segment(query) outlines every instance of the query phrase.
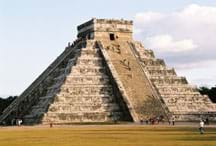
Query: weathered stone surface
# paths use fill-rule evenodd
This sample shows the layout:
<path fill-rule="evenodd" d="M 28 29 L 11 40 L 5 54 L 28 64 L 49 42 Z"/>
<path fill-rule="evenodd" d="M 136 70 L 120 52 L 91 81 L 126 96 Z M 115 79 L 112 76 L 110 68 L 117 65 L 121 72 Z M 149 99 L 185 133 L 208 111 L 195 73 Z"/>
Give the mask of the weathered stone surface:
<path fill-rule="evenodd" d="M 61 124 L 79 122 L 101 122 L 124 121 L 133 121 L 137 122 L 144 119 L 162 116 L 166 118 L 175 115 L 177 120 L 182 121 L 199 120 L 200 116 L 208 116 L 212 119 L 215 119 L 216 111 L 216 106 L 211 102 L 207 96 L 200 95 L 196 88 L 189 85 L 185 77 L 179 77 L 173 68 L 168 68 L 163 60 L 155 58 L 154 52 L 143 47 L 141 43 L 133 40 L 132 35 L 132 21 L 121 20 L 93 19 L 77 27 L 78 29 L 78 38 L 72 44 L 65 48 L 64 52 L 29 86 L 3 113 L 0 118 L 0 122 L 5 122 L 10 124 L 13 119 L 18 118 L 22 118 L 25 124 L 39 124 L 56 123 Z"/>

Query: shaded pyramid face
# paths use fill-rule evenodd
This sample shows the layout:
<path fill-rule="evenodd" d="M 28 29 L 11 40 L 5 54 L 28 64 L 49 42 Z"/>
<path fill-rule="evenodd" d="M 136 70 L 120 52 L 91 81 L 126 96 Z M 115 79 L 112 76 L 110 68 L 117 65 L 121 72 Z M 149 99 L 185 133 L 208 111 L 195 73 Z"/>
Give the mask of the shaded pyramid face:
<path fill-rule="evenodd" d="M 216 106 L 210 101 L 208 97 L 200 95 L 196 89 L 188 84 L 185 78 L 177 76 L 174 69 L 169 69 L 165 64 L 163 60 L 155 58 L 152 50 L 145 49 L 140 42 L 134 41 L 132 37 L 132 22 L 123 20 L 92 19 L 78 27 L 78 38 L 73 44 L 68 46 L 62 54 L 8 107 L 6 108 L 0 118 L 0 123 L 14 124 L 15 119 L 23 119 L 24 124 L 43 124 L 52 123 L 61 124 L 83 122 L 87 123 L 92 122 L 114 122 L 119 121 L 136 122 L 152 118 L 160 118 L 167 119 L 174 115 L 177 121 L 184 121 L 199 120 L 201 116 L 207 116 L 214 120 L 216 113 Z"/>
<path fill-rule="evenodd" d="M 174 69 L 175 68 L 170 68 L 166 66 L 164 60 L 155 58 L 153 51 L 145 49 L 140 42 L 134 42 L 133 47 L 139 57 L 140 62 L 145 70 L 146 75 L 153 85 L 155 90 L 162 99 L 162 101 L 166 106 L 169 110 L 170 116 L 168 117 L 172 117 L 171 115 L 174 115 L 177 121 L 198 121 L 202 118 L 208 118 L 215 121 L 216 119 L 216 104 L 211 101 L 206 95 L 201 95 L 196 87 L 189 85 L 185 77 L 178 77 Z"/>

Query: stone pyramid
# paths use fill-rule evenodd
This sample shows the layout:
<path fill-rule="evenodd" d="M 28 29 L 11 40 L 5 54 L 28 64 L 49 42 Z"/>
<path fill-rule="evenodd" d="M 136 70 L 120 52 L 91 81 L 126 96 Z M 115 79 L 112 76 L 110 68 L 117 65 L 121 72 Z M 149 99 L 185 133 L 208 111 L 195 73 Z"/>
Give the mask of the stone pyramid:
<path fill-rule="evenodd" d="M 190 86 L 184 77 L 178 77 L 174 69 L 169 69 L 161 59 L 156 59 L 152 50 L 145 49 L 140 42 L 134 41 L 132 37 L 132 29 L 133 25 L 132 21 L 107 19 L 93 19 L 77 27 L 78 33 L 77 40 L 67 46 L 62 54 L 10 105 L 5 109 L 0 118 L 0 122 L 11 124 L 14 119 L 23 119 L 24 124 L 43 124 L 54 123 L 59 124 L 80 123 L 123 122 L 138 122 L 146 119 L 160 116 L 167 119 L 174 115 L 178 121 L 192 121 L 199 120 L 201 116 L 208 116 L 211 120 L 216 120 L 216 105 L 211 102 L 207 96 L 200 95 L 196 88 Z"/>

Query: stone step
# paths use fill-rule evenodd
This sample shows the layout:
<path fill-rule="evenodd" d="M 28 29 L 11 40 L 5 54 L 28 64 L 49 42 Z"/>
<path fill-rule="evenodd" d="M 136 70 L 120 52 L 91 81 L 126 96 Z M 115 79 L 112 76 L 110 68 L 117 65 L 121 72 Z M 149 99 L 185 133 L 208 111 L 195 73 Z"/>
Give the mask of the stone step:
<path fill-rule="evenodd" d="M 102 94 L 108 95 L 112 95 L 113 93 L 113 92 L 112 88 L 108 87 L 97 87 L 93 88 L 89 87 L 84 88 L 78 87 L 77 88 L 73 87 L 74 88 L 70 88 L 67 93 L 69 93 L 75 95 L 93 95 L 91 94 L 98 95 L 102 95 L 100 94 L 104 95 Z M 61 88 L 66 88 L 65 90 L 69 89 L 67 87 L 63 87 Z"/>
<path fill-rule="evenodd" d="M 90 84 L 92 85 L 86 84 L 84 86 L 84 84 L 80 86 L 79 84 L 68 84 L 61 86 L 64 88 L 68 88 L 70 90 L 69 92 L 70 94 L 70 91 L 78 90 L 101 90 L 99 91 L 104 90 L 112 90 L 112 85 L 103 84 L 101 85 L 97 84 L 99 85 Z"/>
<path fill-rule="evenodd" d="M 209 103 L 207 101 L 206 103 L 201 100 L 196 100 L 198 101 L 194 100 L 181 100 L 170 98 L 168 99 L 164 99 L 165 103 L 167 103 L 168 108 L 170 104 L 173 105 L 173 104 L 177 106 L 189 106 L 194 105 L 198 107 L 203 106 L 207 106 L 205 105 Z"/>
<path fill-rule="evenodd" d="M 45 96 L 39 97 L 39 99 L 44 100 L 50 99 L 54 96 L 52 95 L 47 95 Z"/>
<path fill-rule="evenodd" d="M 101 112 L 95 111 L 87 111 L 81 112 L 83 111 L 79 112 L 81 111 L 75 111 L 73 112 L 68 113 L 60 112 L 49 112 L 45 114 L 45 117 L 50 117 L 62 115 L 68 115 L 66 116 L 75 115 L 73 116 L 77 115 L 80 116 L 84 115 L 88 115 L 89 113 L 89 115 L 100 114 L 105 115 L 109 117 L 117 115 L 122 115 L 122 113 L 118 111 L 111 112 L 107 111 L 99 111 Z"/>
<path fill-rule="evenodd" d="M 165 92 L 161 93 L 160 91 L 161 96 L 188 96 L 188 95 L 192 96 L 190 95 L 195 96 L 200 96 L 200 93 L 198 92 Z"/>
<path fill-rule="evenodd" d="M 29 119 L 33 118 L 36 119 L 40 117 L 46 113 L 41 111 L 40 111 L 38 112 L 31 112 L 31 114 L 26 115 L 23 117 L 24 119 L 25 122 L 25 119 Z"/>
<path fill-rule="evenodd" d="M 117 111 L 121 109 L 119 107 L 117 104 L 113 103 L 105 104 L 107 103 L 69 103 L 71 104 L 66 103 L 62 104 L 64 103 L 59 104 L 56 103 L 52 104 L 49 108 L 49 112 L 60 112 L 64 113 L 79 112 L 89 112 L 94 111 L 94 112 L 98 111 L 99 112 L 108 111 L 106 112 L 111 111 L 109 112 L 113 111 Z"/>
<path fill-rule="evenodd" d="M 167 76 L 177 76 L 177 75 L 174 69 L 166 69 L 162 70 L 147 70 L 147 75 L 150 77 Z"/>
<path fill-rule="evenodd" d="M 82 49 L 80 53 L 80 56 L 85 57 L 85 56 L 88 57 L 99 57 L 100 55 L 98 52 L 100 51 L 96 50 L 92 50 Z"/>
<path fill-rule="evenodd" d="M 50 91 L 54 92 L 54 91 L 58 90 L 58 89 L 64 82 L 64 80 L 60 81 L 55 83 L 51 86 L 47 88 L 48 92 Z"/>
<path fill-rule="evenodd" d="M 96 111 L 100 112 L 107 111 L 105 112 L 112 111 L 117 111 L 119 110 L 119 106 L 115 103 L 96 103 L 92 102 L 92 103 L 83 102 L 79 102 L 67 103 L 68 102 L 62 103 L 62 102 L 60 103 L 56 102 L 52 104 L 51 105 L 49 108 L 49 112 L 59 112 L 66 113 L 77 112 L 75 113 L 84 112 L 92 112 L 92 111 L 96 112 Z M 33 106 L 31 112 L 25 117 L 33 116 L 37 116 L 42 114 L 45 113 L 48 107 L 48 104 L 45 104 L 43 105 L 40 104 L 36 106 Z"/>
<path fill-rule="evenodd" d="M 86 66 L 77 66 L 73 68 L 72 69 L 72 73 L 71 71 L 72 75 L 87 75 L 85 74 L 90 75 L 103 75 L 107 72 L 106 71 L 104 67 L 91 67 L 87 68 Z"/>
<path fill-rule="evenodd" d="M 176 113 L 181 112 L 179 113 L 187 111 L 188 112 L 199 112 L 202 110 L 199 108 L 198 108 L 195 106 L 189 105 L 191 106 L 178 106 L 174 105 L 171 107 L 172 106 L 168 106 L 168 107 L 170 111 L 171 109 L 172 113 Z M 206 111 L 206 109 L 201 109 L 203 110 L 201 111 Z"/>
<path fill-rule="evenodd" d="M 80 49 L 83 51 L 99 51 L 99 48 L 96 48 L 92 46 L 85 46 L 87 47 Z"/>
<path fill-rule="evenodd" d="M 112 112 L 114 113 L 106 112 L 92 112 L 88 113 L 49 113 L 45 114 L 45 115 L 42 122 L 44 124 L 48 124 L 51 122 L 56 121 L 53 123 L 65 123 L 82 122 L 106 122 L 115 120 L 119 120 L 122 114 L 119 112 Z M 39 117 L 40 117 L 44 114 L 39 114 L 41 115 L 31 116 L 32 115 L 27 116 L 24 118 L 24 122 L 29 123 L 35 123 L 35 120 L 38 120 L 39 122 Z"/>
<path fill-rule="evenodd" d="M 148 78 L 158 80 L 186 80 L 186 78 L 185 77 L 173 76 L 151 76 Z"/>
<path fill-rule="evenodd" d="M 56 86 L 56 88 L 52 86 L 50 87 L 48 87 L 47 90 L 47 96 L 52 96 L 59 92 L 60 91 L 60 87 L 58 86 Z"/>
<path fill-rule="evenodd" d="M 72 89 L 83 88 L 92 88 L 90 89 L 94 88 L 98 88 L 96 89 L 103 88 L 112 88 L 112 85 L 108 84 L 83 84 L 85 83 L 81 84 L 77 84 L 70 83 L 66 84 L 65 84 L 61 87 L 70 89 L 74 88 Z"/>
<path fill-rule="evenodd" d="M 89 100 L 95 100 L 108 101 L 112 101 L 114 100 L 114 96 L 108 95 L 109 94 L 95 95 L 90 95 L 92 94 L 84 95 L 74 95 L 64 91 L 61 91 L 65 93 L 60 93 L 57 95 L 55 96 L 57 97 L 61 97 L 66 98 L 64 99 L 68 101 L 69 100 L 77 101 L 84 100 L 82 101 Z"/>
<path fill-rule="evenodd" d="M 92 75 L 78 76 L 79 75 L 75 76 L 71 76 L 69 75 L 65 81 L 65 84 L 69 83 L 72 84 L 98 84 L 107 82 L 108 78 L 108 76 L 104 75 L 103 76 L 99 75 Z"/>
<path fill-rule="evenodd" d="M 194 94 L 167 94 L 163 96 L 165 97 L 169 98 L 167 97 L 174 98 L 180 98 L 178 99 L 183 98 L 193 98 L 204 99 L 208 99 L 206 97 L 198 93 L 199 94 L 192 95 Z"/>
<path fill-rule="evenodd" d="M 206 105 L 199 103 L 201 104 L 193 104 L 193 103 L 186 105 L 182 103 L 183 104 L 179 103 L 178 104 L 180 105 L 174 104 L 173 105 L 173 106 L 168 105 L 169 109 L 173 110 L 171 111 L 173 112 L 177 112 L 181 111 L 185 112 L 184 111 L 201 113 L 206 112 L 210 112 L 212 111 L 210 110 L 215 111 L 215 109 L 213 109 L 211 105 Z"/>
<path fill-rule="evenodd" d="M 77 65 L 72 68 L 73 69 L 105 69 L 105 67 L 103 66 L 96 66 L 92 65 L 92 66 L 81 65 Z"/>
<path fill-rule="evenodd" d="M 198 90 L 194 88 L 193 88 L 190 86 L 157 86 L 158 89 L 161 94 L 165 93 L 163 94 L 170 93 L 192 93 L 190 92 L 194 93 L 192 92 L 198 92 Z"/>
<path fill-rule="evenodd" d="M 89 58 L 91 59 L 85 58 L 83 59 L 79 58 L 76 63 L 78 65 L 94 66 L 102 66 L 102 59 L 100 58 Z"/>
<path fill-rule="evenodd" d="M 153 82 L 156 86 L 163 84 L 165 85 L 168 84 L 168 85 L 175 84 L 173 85 L 178 84 L 176 85 L 188 84 L 188 83 L 185 77 L 178 77 L 170 78 L 172 77 L 168 78 L 158 77 L 160 78 L 152 78 L 150 79 L 152 83 Z"/>
<path fill-rule="evenodd" d="M 56 82 L 64 79 L 65 79 L 67 75 L 66 73 L 63 73 L 58 76 L 52 79 L 55 80 Z"/>
<path fill-rule="evenodd" d="M 50 107 L 57 106 L 62 107 L 60 106 L 69 107 L 82 107 L 80 106 L 87 107 L 95 106 L 108 107 L 118 107 L 118 104 L 114 102 L 106 103 L 102 101 L 98 101 L 94 100 L 96 101 L 91 100 L 81 101 L 76 101 L 70 102 L 66 100 L 65 101 L 59 102 L 54 101 L 50 106 Z"/>
<path fill-rule="evenodd" d="M 204 97 L 201 95 L 167 95 L 162 97 L 164 97 L 164 100 L 168 100 L 179 101 L 186 101 L 184 102 L 189 101 L 194 101 L 195 103 L 195 101 L 199 102 L 200 101 L 205 102 L 209 102 L 210 100 L 209 99 Z"/>
<path fill-rule="evenodd" d="M 40 99 L 38 103 L 36 105 L 32 106 L 32 109 L 45 108 L 46 107 L 52 103 L 52 98 L 48 98 L 50 99 Z"/>
<path fill-rule="evenodd" d="M 166 66 L 165 62 L 163 61 L 165 60 L 153 58 L 142 58 L 141 60 L 144 66 Z"/>
<path fill-rule="evenodd" d="M 60 100 L 55 102 L 58 103 L 84 103 L 82 102 L 89 103 L 107 103 L 105 104 L 117 102 L 117 100 L 112 96 L 101 97 L 97 96 L 84 96 L 86 97 L 79 96 L 79 97 L 67 95 L 65 97 L 65 95 L 63 96 L 58 96 L 55 98 L 60 98 Z"/>
<path fill-rule="evenodd" d="M 90 59 L 101 59 L 101 56 L 98 54 L 90 54 L 92 55 L 84 54 L 80 54 L 80 56 L 78 56 L 77 60 Z"/>
<path fill-rule="evenodd" d="M 167 105 L 171 104 L 175 104 L 176 106 L 180 106 L 176 104 L 180 104 L 183 103 L 185 107 L 186 106 L 189 106 L 194 105 L 198 106 L 203 105 L 205 106 L 205 103 L 203 101 L 199 100 L 198 101 L 194 100 L 189 100 L 191 99 L 187 100 L 181 100 L 171 98 L 167 99 L 164 99 L 164 100 L 167 104 Z"/>
<path fill-rule="evenodd" d="M 201 93 L 192 91 L 185 92 L 181 91 L 183 92 L 158 92 L 162 95 L 160 96 L 174 95 L 198 95 Z"/>
<path fill-rule="evenodd" d="M 60 98 L 55 101 L 57 104 L 60 103 L 67 103 L 72 104 L 77 103 L 77 104 L 81 103 L 85 103 L 84 102 L 88 104 L 90 103 L 93 104 L 104 103 L 108 104 L 109 103 L 113 103 L 117 101 L 114 97 L 110 96 L 105 98 L 100 98 L 96 96 L 88 97 L 82 97 L 78 98 L 73 96 L 59 96 L 55 98 Z"/>
<path fill-rule="evenodd" d="M 144 66 L 144 67 L 147 71 L 150 70 L 169 70 L 173 68 L 169 68 L 165 66 Z"/>
<path fill-rule="evenodd" d="M 58 97 L 55 98 L 57 98 L 53 104 L 50 99 L 40 100 L 36 106 L 35 104 L 32 108 L 32 112 L 34 112 L 34 110 L 40 110 L 40 109 L 44 112 L 51 103 L 53 107 L 55 105 L 68 106 L 75 106 L 73 107 L 81 106 L 85 106 L 85 103 L 88 107 L 89 106 L 93 105 L 92 106 L 96 104 L 96 105 L 100 104 L 106 106 L 111 104 L 112 105 L 117 101 L 111 96 L 88 96 L 82 97 L 83 96 L 79 96 L 75 97 L 69 97 L 65 98 L 64 96 L 64 100 L 58 100 Z"/>
<path fill-rule="evenodd" d="M 144 59 L 147 58 L 155 58 L 155 56 L 153 50 L 145 49 L 141 47 L 135 47 L 137 53 L 139 54 L 140 58 Z"/>
<path fill-rule="evenodd" d="M 50 123 L 51 121 L 55 121 L 55 123 L 64 123 L 81 122 L 102 122 L 111 120 L 111 115 L 109 113 L 105 112 L 101 113 L 103 112 L 93 112 L 91 113 L 55 113 L 51 114 L 51 113 L 46 114 L 46 115 L 43 120 L 43 123 Z"/>

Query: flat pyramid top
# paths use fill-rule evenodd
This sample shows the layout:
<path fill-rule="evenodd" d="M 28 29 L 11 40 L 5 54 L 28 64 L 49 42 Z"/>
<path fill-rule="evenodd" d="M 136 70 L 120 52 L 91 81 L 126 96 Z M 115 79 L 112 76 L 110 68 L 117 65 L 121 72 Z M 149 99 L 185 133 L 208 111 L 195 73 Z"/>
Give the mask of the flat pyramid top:
<path fill-rule="evenodd" d="M 114 24 L 129 25 L 133 25 L 133 21 L 131 20 L 117 19 L 100 19 L 92 18 L 92 19 L 78 26 L 78 30 L 79 30 L 90 25 L 98 23 L 99 24 Z"/>
<path fill-rule="evenodd" d="M 78 37 L 85 37 L 89 35 L 94 35 L 92 34 L 93 32 L 95 36 L 95 32 L 100 32 L 100 33 L 104 32 L 113 33 L 117 32 L 122 33 L 132 33 L 133 29 L 132 31 L 133 25 L 133 21 L 129 20 L 119 19 L 98 19 L 94 18 L 82 24 L 77 27 L 78 31 Z"/>

